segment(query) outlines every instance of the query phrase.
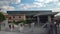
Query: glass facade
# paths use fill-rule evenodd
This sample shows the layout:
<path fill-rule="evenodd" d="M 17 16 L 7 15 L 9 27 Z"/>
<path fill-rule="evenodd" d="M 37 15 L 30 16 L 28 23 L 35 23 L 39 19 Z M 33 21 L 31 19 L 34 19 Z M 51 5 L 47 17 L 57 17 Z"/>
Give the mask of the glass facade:
<path fill-rule="evenodd" d="M 50 10 L 44 10 L 40 11 L 7 11 L 8 14 L 28 14 L 35 13 L 46 12 L 53 12 Z"/>

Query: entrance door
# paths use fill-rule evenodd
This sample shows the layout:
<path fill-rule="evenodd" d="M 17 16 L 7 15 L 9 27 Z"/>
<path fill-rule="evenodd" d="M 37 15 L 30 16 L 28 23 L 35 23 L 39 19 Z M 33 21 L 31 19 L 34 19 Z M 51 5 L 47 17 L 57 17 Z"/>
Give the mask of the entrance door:
<path fill-rule="evenodd" d="M 42 23 L 46 23 L 48 20 L 48 16 L 44 15 L 40 16 L 40 22 Z"/>

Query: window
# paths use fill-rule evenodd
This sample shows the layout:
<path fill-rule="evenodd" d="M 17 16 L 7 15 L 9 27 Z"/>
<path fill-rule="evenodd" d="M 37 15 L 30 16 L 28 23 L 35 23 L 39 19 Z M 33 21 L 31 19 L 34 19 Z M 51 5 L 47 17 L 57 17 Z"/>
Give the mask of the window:
<path fill-rule="evenodd" d="M 11 19 L 11 17 L 8 18 Z"/>
<path fill-rule="evenodd" d="M 18 17 L 21 18 L 21 16 Z"/>
<path fill-rule="evenodd" d="M 12 17 L 15 18 L 15 16 Z"/>

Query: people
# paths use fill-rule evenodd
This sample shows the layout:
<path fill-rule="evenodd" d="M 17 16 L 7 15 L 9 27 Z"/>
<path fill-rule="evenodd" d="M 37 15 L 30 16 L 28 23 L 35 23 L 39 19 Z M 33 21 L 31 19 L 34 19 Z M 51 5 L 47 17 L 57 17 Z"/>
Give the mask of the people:
<path fill-rule="evenodd" d="M 14 29 L 14 25 L 12 25 L 13 30 Z"/>
<path fill-rule="evenodd" d="M 11 25 L 9 25 L 10 30 L 11 29 Z"/>
<path fill-rule="evenodd" d="M 33 31 L 35 23 L 31 23 L 31 25 L 32 31 Z"/>
<path fill-rule="evenodd" d="M 57 22 L 55 20 L 54 25 L 55 34 L 57 34 Z"/>
<path fill-rule="evenodd" d="M 53 23 L 51 23 L 50 26 L 50 30 L 51 34 L 53 34 Z"/>
<path fill-rule="evenodd" d="M 19 32 L 23 32 L 23 27 L 24 29 L 23 24 L 24 23 L 20 23 L 19 26 Z"/>
<path fill-rule="evenodd" d="M 57 24 L 56 22 L 58 29 L 59 27 L 59 22 L 60 21 L 56 20 Z"/>
<path fill-rule="evenodd" d="M 14 28 L 14 25 L 11 25 L 10 23 L 9 28 L 11 32 Z"/>
<path fill-rule="evenodd" d="M 52 19 L 51 22 L 48 22 L 48 27 L 49 31 L 48 34 L 53 34 L 54 24 L 54 19 Z"/>

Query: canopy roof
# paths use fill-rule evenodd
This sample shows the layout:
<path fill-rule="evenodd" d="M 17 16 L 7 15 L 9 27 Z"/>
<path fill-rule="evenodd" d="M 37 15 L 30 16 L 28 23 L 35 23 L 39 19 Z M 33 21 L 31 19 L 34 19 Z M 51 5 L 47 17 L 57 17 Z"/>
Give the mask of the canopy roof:
<path fill-rule="evenodd" d="M 39 13 L 48 12 L 53 12 L 50 10 L 41 10 L 37 11 L 7 11 L 7 12 L 9 15 L 14 14 L 25 14 L 27 16 L 35 15 Z"/>
<path fill-rule="evenodd" d="M 45 15 L 55 15 L 59 12 L 43 12 L 45 13 L 40 13 L 33 16 Z"/>

